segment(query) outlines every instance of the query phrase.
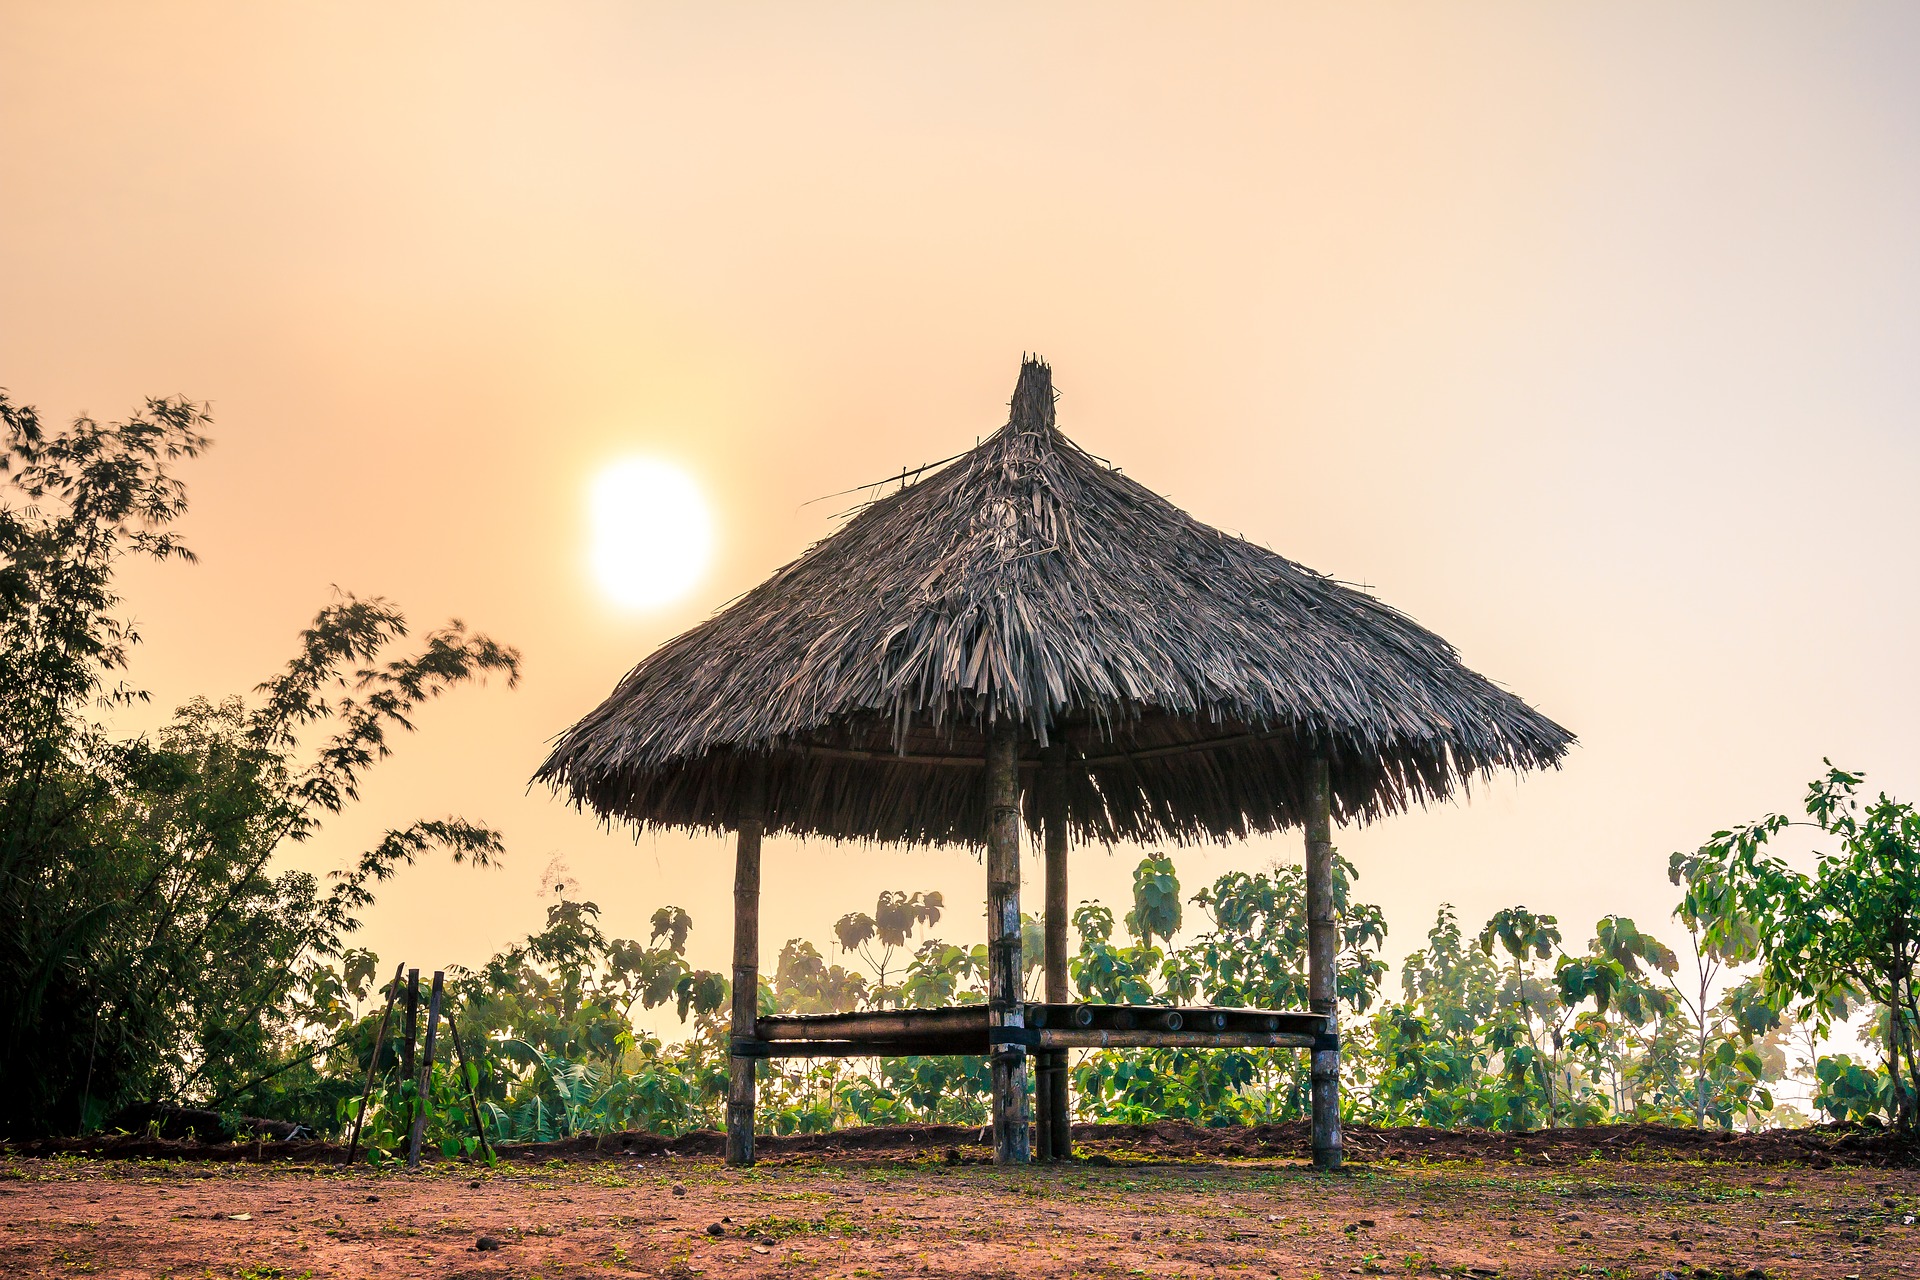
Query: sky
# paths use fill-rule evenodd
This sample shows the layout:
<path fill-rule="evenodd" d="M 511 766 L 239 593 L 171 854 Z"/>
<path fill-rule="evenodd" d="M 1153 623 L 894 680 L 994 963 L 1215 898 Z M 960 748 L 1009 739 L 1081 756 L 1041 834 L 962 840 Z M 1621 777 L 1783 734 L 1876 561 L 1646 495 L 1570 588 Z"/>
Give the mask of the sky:
<path fill-rule="evenodd" d="M 358 941 L 425 969 L 475 963 L 541 925 L 556 867 L 627 937 L 668 902 L 692 912 L 694 961 L 726 967 L 733 856 L 724 839 L 610 830 L 528 785 L 550 739 L 595 705 L 631 665 L 833 531 L 847 500 L 815 500 L 964 449 L 1002 423 L 1022 352 L 1052 361 L 1064 431 L 1202 519 L 1381 596 L 1581 738 L 1560 772 L 1493 782 L 1470 799 L 1336 833 L 1404 955 L 1446 900 L 1470 926 L 1513 903 L 1556 914 L 1575 945 L 1610 911 L 1672 936 L 1666 857 L 1728 824 L 1794 805 L 1825 756 L 1920 798 L 1920 235 L 1920 9 L 1908 4 L 516 5 L 5 4 L 0 29 L 0 385 L 53 420 L 121 417 L 152 394 L 209 402 L 216 447 L 185 467 L 197 564 L 131 569 L 122 585 L 145 639 L 130 675 L 156 702 L 120 727 L 143 732 L 188 696 L 244 692 L 274 671 L 335 589 L 392 598 L 420 631 L 455 616 L 524 652 L 522 685 L 461 690 L 428 709 L 352 810 L 286 865 L 339 867 L 388 827 L 451 812 L 498 826 L 510 852 L 496 870 L 423 863 L 386 886 Z M 682 468 L 712 510 L 712 564 L 676 602 L 635 610 L 612 600 L 591 575 L 590 499 L 597 476 L 636 457 Z M 765 851 L 764 960 L 890 888 L 944 892 L 948 940 L 983 937 L 977 855 L 773 840 Z M 1300 856 L 1293 834 L 1175 853 L 1186 886 Z M 1072 896 L 1124 904 L 1137 847 L 1075 854 Z"/>

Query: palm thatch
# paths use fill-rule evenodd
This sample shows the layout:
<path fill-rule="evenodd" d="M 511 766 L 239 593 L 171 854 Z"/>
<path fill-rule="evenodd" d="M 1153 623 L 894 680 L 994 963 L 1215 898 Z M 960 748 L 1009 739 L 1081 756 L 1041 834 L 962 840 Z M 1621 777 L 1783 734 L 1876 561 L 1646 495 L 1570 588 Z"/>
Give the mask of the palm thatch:
<path fill-rule="evenodd" d="M 1082 762 L 1069 770 L 1068 823 L 1078 840 L 1227 840 L 1297 824 L 1305 811 L 1308 759 L 1329 757 L 1336 818 L 1357 821 L 1452 794 L 1477 774 L 1557 765 L 1574 737 L 1464 665 L 1447 642 L 1368 595 L 1203 524 L 1069 442 L 1056 428 L 1049 366 L 1028 359 L 1019 376 L 1007 425 L 949 465 L 865 507 L 842 528 L 714 617 L 661 647 L 627 675 L 605 702 L 561 736 L 535 778 L 612 821 L 714 829 L 732 825 L 747 757 L 764 758 L 769 831 L 910 843 L 982 843 L 987 820 L 982 770 L 988 722 L 1021 725 L 1023 768 L 1035 767 L 1048 743 Z"/>

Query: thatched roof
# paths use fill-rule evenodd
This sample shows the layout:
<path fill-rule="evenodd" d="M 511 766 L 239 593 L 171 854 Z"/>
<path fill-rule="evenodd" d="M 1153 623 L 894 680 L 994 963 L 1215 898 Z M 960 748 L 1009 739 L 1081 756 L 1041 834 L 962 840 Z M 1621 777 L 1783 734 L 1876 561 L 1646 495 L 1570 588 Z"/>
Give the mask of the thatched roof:
<path fill-rule="evenodd" d="M 1557 765 L 1573 735 L 1461 664 L 1450 644 L 1368 595 L 1206 525 L 1077 447 L 1056 430 L 1049 367 L 1032 359 L 1022 366 L 1007 425 L 949 465 L 861 509 L 846 525 L 715 616 L 659 648 L 630 672 L 603 703 L 562 736 L 535 777 L 605 817 L 648 826 L 726 828 L 736 816 L 743 756 L 765 756 L 770 831 L 886 841 L 983 843 L 985 724 L 1005 718 L 1024 728 L 1023 766 L 1037 765 L 1042 744 L 1061 741 L 1082 763 L 1071 771 L 1069 823 L 1081 841 L 1229 839 L 1295 825 L 1303 812 L 1309 753 L 1329 755 L 1336 817 L 1362 820 L 1453 793 L 1476 774 Z"/>

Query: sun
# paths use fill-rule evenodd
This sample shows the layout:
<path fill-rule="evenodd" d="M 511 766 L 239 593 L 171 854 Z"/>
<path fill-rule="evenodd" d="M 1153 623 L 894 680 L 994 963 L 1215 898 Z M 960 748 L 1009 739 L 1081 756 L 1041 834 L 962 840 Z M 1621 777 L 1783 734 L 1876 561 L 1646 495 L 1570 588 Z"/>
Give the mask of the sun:
<path fill-rule="evenodd" d="M 681 468 L 659 459 L 636 457 L 609 464 L 593 481 L 590 500 L 591 568 L 601 590 L 612 603 L 627 609 L 651 609 L 680 599 L 698 582 L 708 567 L 713 547 L 713 527 L 706 501 L 695 481 Z"/>

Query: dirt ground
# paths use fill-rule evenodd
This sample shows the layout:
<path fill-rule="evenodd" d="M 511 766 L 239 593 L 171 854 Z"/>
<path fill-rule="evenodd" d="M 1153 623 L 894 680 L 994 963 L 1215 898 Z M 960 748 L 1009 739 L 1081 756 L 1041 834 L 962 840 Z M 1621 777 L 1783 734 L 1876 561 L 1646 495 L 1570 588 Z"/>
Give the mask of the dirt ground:
<path fill-rule="evenodd" d="M 1473 1134 L 1471 1141 L 1422 1142 L 1419 1131 L 1353 1131 L 1354 1161 L 1341 1175 L 1317 1175 L 1291 1150 L 1293 1134 L 1160 1127 L 1080 1133 L 1084 1161 L 1072 1165 L 996 1171 L 969 1132 L 926 1129 L 769 1142 L 759 1168 L 728 1170 L 699 1134 L 671 1142 L 635 1135 L 588 1153 L 566 1148 L 519 1149 L 497 1168 L 446 1163 L 411 1174 L 342 1170 L 317 1161 L 327 1148 L 277 1144 L 88 1155 L 0 1152 L 0 1276 L 202 1277 L 237 1280 L 343 1277 L 552 1280 L 570 1276 L 1282 1276 L 1386 1275 L 1688 1277 L 1920 1277 L 1920 1171 L 1878 1135 L 1824 1133 L 1803 1138 L 1799 1155 L 1768 1159 L 1739 1140 L 1663 1148 L 1629 1129 L 1590 1131 L 1580 1141 Z"/>

